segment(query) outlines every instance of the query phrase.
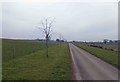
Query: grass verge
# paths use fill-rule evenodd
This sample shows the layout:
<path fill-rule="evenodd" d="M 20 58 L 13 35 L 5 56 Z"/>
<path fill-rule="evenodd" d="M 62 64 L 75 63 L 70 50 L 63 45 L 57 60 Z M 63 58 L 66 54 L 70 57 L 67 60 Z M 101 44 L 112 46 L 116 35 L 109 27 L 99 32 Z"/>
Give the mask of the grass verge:
<path fill-rule="evenodd" d="M 32 53 L 28 55 L 21 56 L 21 57 L 10 61 L 3 64 L 3 80 L 69 80 L 70 78 L 70 59 L 68 53 L 69 55 L 69 49 L 67 44 L 63 44 L 65 45 L 59 46 L 60 45 L 53 46 L 49 48 L 49 57 L 47 58 L 45 53 L 46 51 L 45 49 L 43 50 L 38 51 L 34 53 Z"/>

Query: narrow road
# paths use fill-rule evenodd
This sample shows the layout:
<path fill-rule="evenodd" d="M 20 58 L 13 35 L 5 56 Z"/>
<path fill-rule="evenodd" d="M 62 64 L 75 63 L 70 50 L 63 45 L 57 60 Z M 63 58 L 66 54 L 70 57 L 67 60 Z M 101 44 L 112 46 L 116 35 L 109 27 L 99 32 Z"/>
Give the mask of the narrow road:
<path fill-rule="evenodd" d="M 71 57 L 73 64 L 74 68 L 73 66 L 74 70 L 73 68 L 74 72 L 74 76 L 75 76 L 74 80 L 118 80 L 118 69 L 107 63 L 98 58 L 82 49 L 81 49 L 77 47 L 71 43 L 69 43 L 70 53 L 71 53 Z"/>

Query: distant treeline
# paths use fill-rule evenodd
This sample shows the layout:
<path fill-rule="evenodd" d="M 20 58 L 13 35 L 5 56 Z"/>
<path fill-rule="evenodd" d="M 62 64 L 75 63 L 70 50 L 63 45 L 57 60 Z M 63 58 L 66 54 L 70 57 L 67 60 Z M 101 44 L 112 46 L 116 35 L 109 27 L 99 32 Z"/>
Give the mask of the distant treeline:
<path fill-rule="evenodd" d="M 78 42 L 86 44 L 120 44 L 120 40 L 112 40 L 104 39 L 104 40 L 100 42 L 101 41 L 97 42 L 92 42 L 80 41 L 72 41 L 74 42 Z"/>

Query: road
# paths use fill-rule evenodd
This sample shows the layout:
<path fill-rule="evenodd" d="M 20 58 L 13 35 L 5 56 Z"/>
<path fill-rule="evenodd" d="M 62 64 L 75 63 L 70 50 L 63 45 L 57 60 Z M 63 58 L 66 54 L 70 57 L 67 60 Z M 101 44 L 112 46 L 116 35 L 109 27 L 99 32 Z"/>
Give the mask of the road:
<path fill-rule="evenodd" d="M 71 56 L 72 61 L 74 68 L 73 66 L 74 73 L 75 74 L 73 74 L 75 78 L 72 80 L 118 80 L 118 69 L 107 63 L 98 58 L 82 49 L 79 48 L 71 43 L 69 43 L 69 45 Z"/>

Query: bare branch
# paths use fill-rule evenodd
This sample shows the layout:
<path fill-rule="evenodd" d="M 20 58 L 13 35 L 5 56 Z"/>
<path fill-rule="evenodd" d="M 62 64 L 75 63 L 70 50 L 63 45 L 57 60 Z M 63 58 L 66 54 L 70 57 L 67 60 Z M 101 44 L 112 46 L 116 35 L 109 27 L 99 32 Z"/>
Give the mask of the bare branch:
<path fill-rule="evenodd" d="M 53 24 L 54 20 L 49 20 L 46 18 L 47 19 L 42 20 L 40 24 L 41 24 L 41 25 L 38 29 L 42 30 L 45 34 L 45 37 L 48 38 L 48 35 L 49 37 L 52 31 Z"/>

